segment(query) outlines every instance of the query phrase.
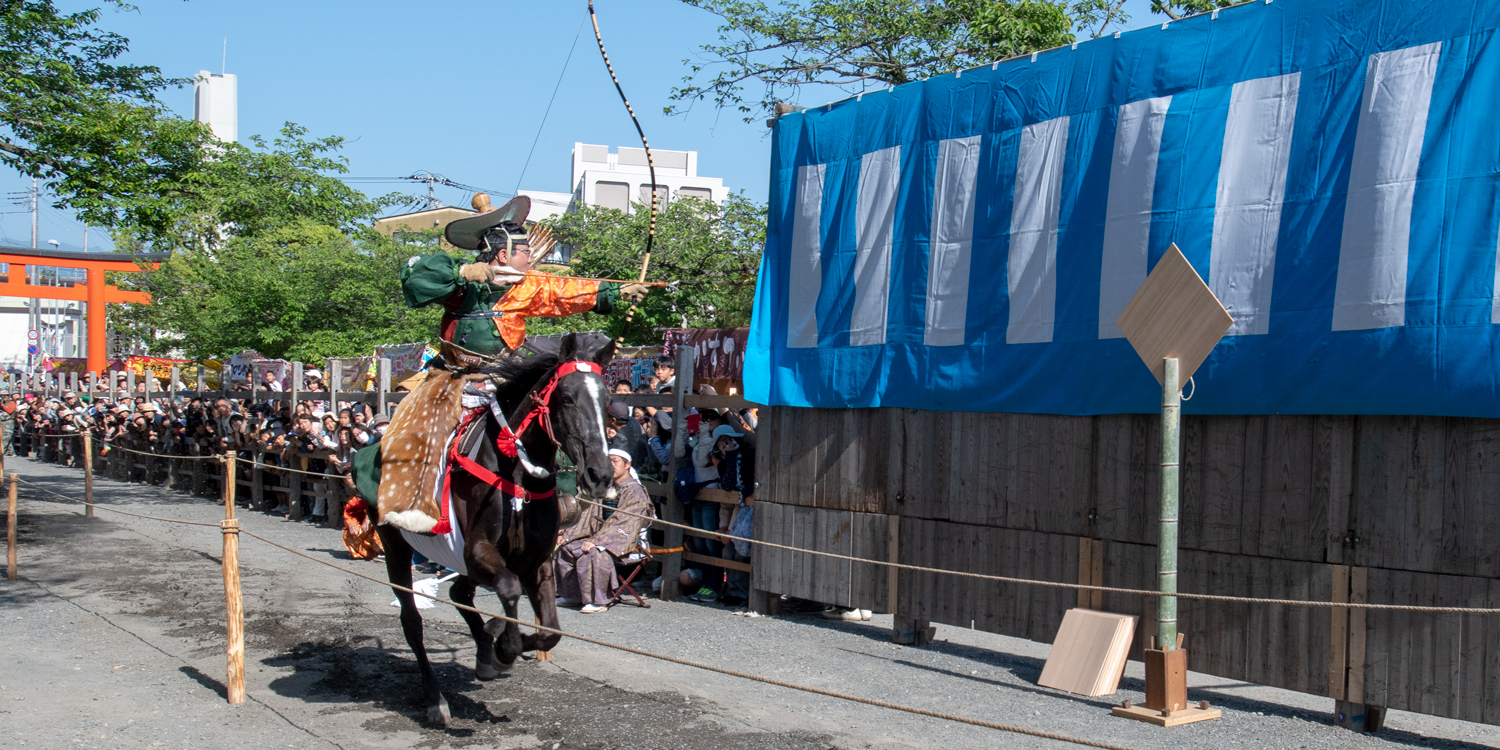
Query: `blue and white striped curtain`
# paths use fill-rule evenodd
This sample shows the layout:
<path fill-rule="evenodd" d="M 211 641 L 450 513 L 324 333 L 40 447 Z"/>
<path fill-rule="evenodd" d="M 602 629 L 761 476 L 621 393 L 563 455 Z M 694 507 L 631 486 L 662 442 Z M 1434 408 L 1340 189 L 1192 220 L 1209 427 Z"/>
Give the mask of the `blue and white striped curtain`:
<path fill-rule="evenodd" d="M 879 92 L 782 117 L 774 128 L 769 232 L 746 361 L 746 395 L 764 403 L 827 407 L 902 406 L 928 409 L 1076 414 L 1147 412 L 1159 409 L 1159 388 L 1114 322 L 1169 245 L 1176 242 L 1236 321 L 1196 376 L 1197 395 L 1186 407 L 1196 413 L 1414 414 L 1500 416 L 1500 298 L 1497 272 L 1500 208 L 1500 1 L 1279 0 L 1257 3 Z"/>

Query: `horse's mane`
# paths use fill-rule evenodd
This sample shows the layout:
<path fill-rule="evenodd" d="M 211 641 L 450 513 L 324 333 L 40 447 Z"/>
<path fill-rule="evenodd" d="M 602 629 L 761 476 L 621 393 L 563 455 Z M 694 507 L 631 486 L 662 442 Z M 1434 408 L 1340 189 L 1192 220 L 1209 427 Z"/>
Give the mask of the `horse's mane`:
<path fill-rule="evenodd" d="M 554 354 L 543 353 L 520 359 L 514 359 L 503 362 L 495 366 L 492 378 L 498 385 L 496 396 L 500 403 L 508 410 L 514 407 L 537 383 L 543 376 L 558 364 L 558 357 Z"/>
<path fill-rule="evenodd" d="M 526 395 L 546 374 L 560 363 L 563 336 L 537 336 L 528 338 L 523 350 L 531 352 L 530 356 L 505 361 L 495 366 L 493 377 L 498 384 L 497 397 L 503 408 L 509 411 L 515 408 Z M 566 335 L 573 337 L 574 347 L 570 358 L 576 360 L 593 360 L 606 347 L 613 345 L 613 341 L 604 334 L 597 332 L 585 332 Z"/>

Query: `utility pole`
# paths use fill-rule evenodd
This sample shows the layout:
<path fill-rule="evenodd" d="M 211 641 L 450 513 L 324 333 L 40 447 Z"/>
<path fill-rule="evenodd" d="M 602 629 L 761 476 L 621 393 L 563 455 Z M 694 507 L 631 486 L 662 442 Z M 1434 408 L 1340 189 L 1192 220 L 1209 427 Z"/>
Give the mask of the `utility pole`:
<path fill-rule="evenodd" d="M 33 177 L 29 196 L 31 215 L 31 248 L 36 249 L 38 245 L 39 225 L 39 207 L 37 178 Z M 29 322 L 28 331 L 39 330 L 40 317 L 38 308 L 39 300 L 33 297 L 29 300 L 28 311 Z M 37 284 L 39 270 L 37 266 L 29 263 L 26 267 L 28 272 L 28 283 Z M 29 355 L 28 360 L 34 373 L 34 363 L 41 352 L 36 355 Z M 39 345 L 43 342 L 39 338 L 34 342 Z"/>
<path fill-rule="evenodd" d="M 29 197 L 31 216 L 31 248 L 35 250 L 38 246 L 39 223 L 38 225 L 39 213 L 38 188 L 37 179 L 34 176 L 31 187 Z"/>

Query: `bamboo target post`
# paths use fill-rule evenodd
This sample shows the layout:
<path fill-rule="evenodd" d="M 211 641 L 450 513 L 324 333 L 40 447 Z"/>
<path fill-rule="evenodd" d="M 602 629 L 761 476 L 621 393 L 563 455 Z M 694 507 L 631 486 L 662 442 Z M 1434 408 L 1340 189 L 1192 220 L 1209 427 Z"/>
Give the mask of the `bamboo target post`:
<path fill-rule="evenodd" d="M 243 608 L 238 563 L 239 524 L 235 517 L 235 482 L 226 480 L 224 488 L 225 519 L 222 523 L 223 545 L 222 565 L 226 600 L 227 624 L 227 698 L 231 705 L 245 702 Z M 235 455 L 227 451 L 224 455 L 224 469 L 226 477 L 233 477 L 235 468 Z"/>
<path fill-rule="evenodd" d="M 82 431 L 83 451 L 83 460 L 85 471 L 84 481 L 86 506 L 85 511 L 85 518 L 95 518 L 94 501 L 94 492 L 93 449 L 91 431 L 86 429 Z"/>
<path fill-rule="evenodd" d="M 1206 701 L 1193 708 L 1188 705 L 1186 683 L 1187 657 L 1177 625 L 1177 587 L 1180 456 L 1182 385 L 1199 367 L 1233 323 L 1233 319 L 1174 243 L 1154 268 L 1115 322 L 1162 387 L 1158 563 L 1158 592 L 1170 595 L 1157 598 L 1157 635 L 1143 656 L 1146 668 L 1146 705 L 1133 707 L 1128 701 L 1111 711 L 1115 715 L 1168 727 L 1220 717 L 1220 710 L 1209 708 Z"/>
<path fill-rule="evenodd" d="M 7 580 L 17 580 L 17 487 L 18 475 L 10 473 L 8 488 L 7 535 Z"/>

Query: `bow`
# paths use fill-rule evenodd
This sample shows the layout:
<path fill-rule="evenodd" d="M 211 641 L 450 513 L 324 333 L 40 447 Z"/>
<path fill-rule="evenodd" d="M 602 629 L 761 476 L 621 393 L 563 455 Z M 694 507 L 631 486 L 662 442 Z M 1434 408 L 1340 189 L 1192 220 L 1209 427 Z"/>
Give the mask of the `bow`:
<path fill-rule="evenodd" d="M 599 49 L 607 70 L 622 101 L 629 114 L 640 137 L 646 154 L 651 185 L 651 203 L 646 246 L 637 283 L 644 283 L 648 271 L 653 244 L 657 209 L 657 189 L 652 153 L 641 125 L 628 100 L 608 58 L 600 32 L 595 12 L 593 0 L 588 0 L 588 10 Z M 637 308 L 633 302 L 626 316 L 626 324 L 630 323 Z"/>

